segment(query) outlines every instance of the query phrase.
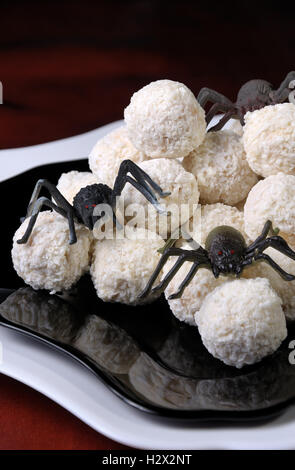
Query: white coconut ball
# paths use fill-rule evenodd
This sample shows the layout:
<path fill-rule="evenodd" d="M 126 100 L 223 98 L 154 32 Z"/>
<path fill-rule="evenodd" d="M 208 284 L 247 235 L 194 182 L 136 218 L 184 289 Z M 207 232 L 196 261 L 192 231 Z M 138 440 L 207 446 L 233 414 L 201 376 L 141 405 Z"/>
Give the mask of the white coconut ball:
<path fill-rule="evenodd" d="M 185 170 L 177 160 L 165 159 L 155 159 L 140 163 L 139 166 L 143 170 L 161 187 L 163 191 L 172 193 L 168 197 L 162 198 L 155 193 L 161 207 L 170 212 L 170 215 L 163 214 L 159 214 L 153 205 L 136 189 L 127 183 L 121 195 L 124 200 L 126 219 L 130 222 L 135 216 L 137 227 L 147 228 L 160 234 L 163 238 L 167 238 L 170 232 L 174 230 L 187 221 L 193 214 L 197 208 L 199 197 L 198 184 L 195 176 Z"/>
<path fill-rule="evenodd" d="M 201 218 L 198 223 L 193 226 L 193 238 L 198 242 L 205 246 L 205 242 L 207 237 L 211 231 L 215 228 L 219 226 L 225 225 L 230 226 L 236 229 L 241 232 L 244 237 L 246 237 L 244 225 L 244 219 L 243 214 L 235 207 L 221 203 L 216 203 L 214 204 L 208 204 L 201 206 Z"/>
<path fill-rule="evenodd" d="M 295 176 L 278 173 L 280 174 L 270 176 L 258 182 L 250 191 L 245 204 L 244 209 L 245 230 L 247 234 L 252 241 L 260 234 L 266 221 L 271 220 L 274 228 L 280 228 L 280 235 L 284 237 L 290 243 L 294 246 L 295 238 Z"/>
<path fill-rule="evenodd" d="M 27 244 L 18 244 L 17 240 L 21 238 L 24 234 L 30 218 L 27 218 L 17 230 L 13 238 L 12 258 L 14 267 L 18 275 L 29 285 L 35 289 L 46 289 L 53 292 L 66 290 L 76 283 L 79 279 L 88 269 L 90 262 L 89 258 L 90 246 L 92 237 L 90 230 L 79 224 L 75 224 L 77 239 L 77 243 L 69 245 L 69 231 L 67 219 L 54 212 L 48 211 L 44 211 L 39 214 L 38 218 Z"/>
<path fill-rule="evenodd" d="M 161 256 L 157 250 L 163 246 L 163 239 L 156 234 L 147 231 L 143 229 L 138 229 L 134 232 L 133 239 L 124 238 L 120 239 L 106 239 L 96 243 L 94 249 L 94 254 L 91 269 L 91 276 L 99 298 L 107 302 L 118 302 L 133 305 L 151 302 L 155 298 L 154 294 L 142 300 L 138 298 L 140 294 L 144 289 L 153 272 L 154 272 Z"/>
<path fill-rule="evenodd" d="M 197 177 L 200 193 L 200 200 L 202 204 L 211 203 L 222 202 L 230 205 L 234 205 L 245 198 L 248 194 L 251 188 L 257 183 L 258 179 L 249 166 L 240 137 L 236 133 L 224 130 L 216 132 L 211 132 L 207 134 L 202 144 L 196 149 L 191 152 L 182 162 L 184 168 L 188 171 L 192 173 Z"/>
<path fill-rule="evenodd" d="M 195 313 L 199 311 L 206 296 L 218 286 L 228 281 L 229 278 L 225 276 L 220 276 L 216 279 L 211 270 L 200 268 L 182 294 L 181 298 L 169 300 L 169 296 L 176 292 L 179 286 L 188 273 L 192 265 L 190 262 L 186 262 L 172 279 L 165 291 L 165 296 L 168 301 L 170 309 L 179 320 L 191 325 L 195 325 Z M 245 237 L 243 214 L 234 207 L 218 203 L 216 204 L 202 206 L 199 220 L 193 228 L 193 238 L 204 247 L 207 236 L 214 228 L 220 225 L 227 225 L 233 227 L 241 232 Z M 248 277 L 256 277 L 258 273 L 256 265 L 252 265 L 243 271 L 243 276 Z M 177 260 L 173 257 L 164 265 L 162 278 L 166 275 L 176 261 Z M 180 242 L 177 246 L 186 249 L 192 249 L 192 246 L 185 242 Z"/>
<path fill-rule="evenodd" d="M 75 196 L 81 189 L 89 185 L 93 184 L 98 183 L 96 176 L 90 172 L 71 171 L 66 173 L 62 173 L 58 181 L 57 188 L 61 193 L 68 201 L 71 205 Z"/>
<path fill-rule="evenodd" d="M 205 112 L 198 102 L 193 94 L 184 84 L 169 80 L 161 80 L 152 82 L 135 93 L 132 97 L 130 103 L 125 110 L 124 115 L 129 137 L 136 148 L 152 158 L 180 158 L 185 156 L 201 144 L 205 136 L 206 130 Z"/>
<path fill-rule="evenodd" d="M 113 187 L 114 182 L 118 174 L 119 168 L 123 160 L 129 159 L 137 164 L 149 158 L 142 152 L 136 149 L 128 137 L 126 126 L 122 126 L 108 134 L 97 142 L 91 151 L 89 157 L 89 167 L 99 182 L 107 185 Z"/>
<path fill-rule="evenodd" d="M 238 119 L 230 119 L 226 124 L 224 127 L 224 129 L 228 130 L 235 133 L 241 137 L 243 134 L 243 127 Z"/>
<path fill-rule="evenodd" d="M 277 350 L 281 343 L 287 337 L 286 320 L 281 305 L 281 300 L 271 287 L 268 279 L 257 278 L 255 279 L 241 279 L 227 282 L 218 287 L 210 294 L 206 298 L 200 310 L 196 316 L 200 334 L 204 345 L 212 355 L 228 365 L 240 368 L 248 364 L 253 364 Z"/>
<path fill-rule="evenodd" d="M 291 103 L 285 103 L 272 106 L 266 106 L 259 110 L 252 112 L 248 112 L 245 116 L 245 122 L 243 140 L 248 162 L 254 172 L 264 177 L 276 174 L 280 172 L 295 175 L 295 105 Z"/>

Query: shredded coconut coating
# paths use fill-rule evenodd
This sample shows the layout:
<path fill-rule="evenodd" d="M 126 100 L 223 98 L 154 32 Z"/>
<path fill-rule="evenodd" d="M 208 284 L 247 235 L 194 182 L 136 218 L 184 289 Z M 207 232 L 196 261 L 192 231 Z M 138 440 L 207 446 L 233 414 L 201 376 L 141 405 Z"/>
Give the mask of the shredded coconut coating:
<path fill-rule="evenodd" d="M 246 202 L 246 198 L 244 199 L 238 203 L 236 204 L 235 205 L 236 208 L 241 212 L 245 211 L 244 210 L 244 207 Z"/>
<path fill-rule="evenodd" d="M 267 220 L 271 220 L 274 228 L 278 227 L 280 230 L 280 235 L 293 245 L 292 241 L 295 231 L 295 176 L 278 173 L 280 174 L 270 176 L 258 182 L 250 191 L 245 204 L 244 209 L 245 230 L 250 239 L 253 240 L 260 234 L 264 225 Z"/>
<path fill-rule="evenodd" d="M 124 115 L 129 137 L 135 147 L 147 155 L 152 158 L 179 158 L 184 157 L 201 144 L 205 136 L 206 130 L 205 112 L 198 102 L 193 94 L 184 84 L 169 80 L 160 80 L 151 83 L 134 93 L 128 106 L 125 110 Z"/>
<path fill-rule="evenodd" d="M 180 320 L 191 325 L 195 325 L 195 313 L 199 311 L 206 296 L 218 286 L 228 281 L 229 277 L 224 276 L 220 276 L 216 279 L 211 271 L 204 268 L 200 268 L 179 299 L 168 300 L 169 296 L 177 291 L 179 286 L 188 273 L 192 263 L 186 262 L 172 279 L 165 291 L 165 296 L 174 315 Z M 220 225 L 229 225 L 239 230 L 245 237 L 243 215 L 235 207 L 229 206 L 219 203 L 215 204 L 202 206 L 199 223 L 194 228 L 193 238 L 204 247 L 206 239 L 211 230 Z M 257 271 L 256 265 L 252 265 L 243 271 L 243 277 L 256 277 L 261 273 Z M 162 278 L 167 274 L 175 262 L 175 258 L 172 258 L 164 265 Z M 181 242 L 177 246 L 186 249 L 192 249 L 191 245 L 185 242 Z"/>
<path fill-rule="evenodd" d="M 243 138 L 244 147 L 247 155 L 247 159 L 251 168 L 258 174 L 264 177 L 276 174 L 280 172 L 295 175 L 295 105 L 291 103 L 285 103 L 272 106 L 266 106 L 259 110 L 252 112 L 248 112 L 245 116 L 245 122 Z"/>
<path fill-rule="evenodd" d="M 165 239 L 169 233 L 187 221 L 193 214 L 197 207 L 199 197 L 198 184 L 196 178 L 190 173 L 184 170 L 179 161 L 168 159 L 155 159 L 140 163 L 139 166 L 161 187 L 163 191 L 172 193 L 168 197 L 162 198 L 156 194 L 158 200 L 162 208 L 171 212 L 171 215 L 159 214 L 156 210 L 139 191 L 129 184 L 126 185 L 122 193 L 126 209 L 130 204 L 139 204 L 143 211 L 143 217 L 138 218 L 137 226 L 142 228 L 145 227 L 160 234 Z M 134 217 L 131 209 L 130 218 Z M 127 221 L 130 220 L 126 211 Z"/>
<path fill-rule="evenodd" d="M 216 132 L 211 132 L 207 134 L 202 144 L 185 158 L 182 163 L 184 168 L 188 171 L 192 173 L 197 177 L 200 193 L 200 200 L 202 204 L 211 203 L 222 202 L 230 205 L 234 205 L 245 198 L 248 194 L 253 185 L 257 183 L 258 179 L 249 166 L 245 154 L 241 139 L 236 133 L 224 130 Z"/>
<path fill-rule="evenodd" d="M 235 207 L 230 206 L 222 203 L 216 203 L 214 204 L 208 204 L 201 206 L 201 216 L 200 225 L 194 226 L 193 231 L 193 238 L 200 243 L 201 243 L 204 248 L 206 239 L 210 232 L 215 228 L 219 226 L 225 225 L 233 227 L 242 233 L 243 236 L 246 237 L 244 226 L 244 221 L 243 214 Z"/>
<path fill-rule="evenodd" d="M 14 267 L 18 275 L 29 285 L 35 289 L 45 289 L 54 292 L 67 290 L 76 283 L 79 279 L 87 270 L 89 266 L 89 259 L 90 245 L 92 236 L 90 231 L 80 224 L 76 224 L 77 244 L 69 245 L 69 234 L 68 221 L 57 213 L 49 211 L 45 211 L 40 213 L 29 240 L 26 244 L 17 244 L 17 240 L 23 236 L 29 221 L 29 218 L 25 220 L 16 232 L 13 238 L 12 258 Z"/>
<path fill-rule="evenodd" d="M 130 159 L 137 164 L 149 158 L 144 153 L 136 149 L 128 137 L 126 126 L 123 126 L 111 132 L 97 142 L 91 151 L 89 158 L 89 167 L 99 182 L 106 184 L 110 187 L 113 187 L 116 178 L 121 164 L 123 160 Z"/>
<path fill-rule="evenodd" d="M 155 233 L 148 232 L 143 229 L 139 229 L 135 232 L 138 239 L 115 239 L 111 240 L 107 239 L 97 242 L 94 249 L 94 254 L 90 272 L 99 298 L 106 302 L 119 302 L 125 304 L 134 305 L 152 302 L 155 298 L 154 294 L 142 300 L 138 299 L 139 294 L 142 292 L 156 267 L 161 255 L 157 251 L 163 244 L 163 239 Z"/>
<path fill-rule="evenodd" d="M 129 337 L 125 331 L 114 324 L 110 323 L 96 315 L 90 315 L 78 333 L 74 345 L 77 348 L 103 367 L 109 371 L 116 374 L 127 374 L 130 368 L 140 354 L 140 352 L 135 342 Z"/>
<path fill-rule="evenodd" d="M 62 173 L 58 181 L 57 188 L 61 193 L 68 201 L 71 205 L 75 196 L 80 190 L 82 188 L 99 182 L 97 179 L 91 172 L 85 172 L 71 171 L 66 173 Z"/>
<path fill-rule="evenodd" d="M 238 119 L 230 119 L 226 124 L 224 127 L 224 129 L 228 130 L 235 133 L 241 137 L 243 134 L 243 127 Z"/>
<path fill-rule="evenodd" d="M 200 310 L 196 315 L 200 334 L 204 345 L 212 355 L 228 365 L 240 368 L 248 364 L 253 364 L 277 350 L 281 343 L 287 337 L 286 320 L 281 305 L 282 301 L 271 287 L 268 279 L 257 278 L 255 279 L 241 279 L 227 282 L 218 287 L 210 294 L 206 298 Z"/>

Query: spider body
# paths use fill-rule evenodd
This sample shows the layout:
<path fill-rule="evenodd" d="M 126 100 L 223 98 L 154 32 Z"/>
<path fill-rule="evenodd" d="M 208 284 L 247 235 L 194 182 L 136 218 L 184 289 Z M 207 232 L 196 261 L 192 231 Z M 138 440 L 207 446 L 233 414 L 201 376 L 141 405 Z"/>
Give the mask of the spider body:
<path fill-rule="evenodd" d="M 205 248 L 208 253 L 208 257 L 210 261 L 214 274 L 218 277 L 219 273 L 226 274 L 232 273 L 239 275 L 242 271 L 245 250 L 246 248 L 246 243 L 241 233 L 232 227 L 224 226 L 219 226 L 211 231 L 206 239 Z"/>
<path fill-rule="evenodd" d="M 94 209 L 97 205 L 104 204 L 112 205 L 112 189 L 104 184 L 99 183 L 90 185 L 83 188 L 78 192 L 74 198 L 73 203 L 73 207 L 76 218 L 79 222 L 83 224 L 91 230 L 93 230 L 95 224 L 100 218 L 104 216 L 104 212 L 101 213 L 101 215 L 94 215 Z"/>
<path fill-rule="evenodd" d="M 169 297 L 169 299 L 180 298 L 185 289 L 200 268 L 205 268 L 211 270 L 217 279 L 220 275 L 234 275 L 239 277 L 245 267 L 257 261 L 262 261 L 266 262 L 281 275 L 284 280 L 289 281 L 295 280 L 295 276 L 284 271 L 278 264 L 274 262 L 270 256 L 264 253 L 267 248 L 271 247 L 281 252 L 295 261 L 295 252 L 288 245 L 286 241 L 273 230 L 271 221 L 267 221 L 265 224 L 261 234 L 253 243 L 247 246 L 243 235 L 238 231 L 232 227 L 226 226 L 221 226 L 217 227 L 210 232 L 205 243 L 205 250 L 201 245 L 197 249 L 187 250 L 171 246 L 171 239 L 166 243 L 167 247 L 163 252 L 162 256 L 146 287 L 139 297 L 145 298 L 152 291 L 163 292 L 174 276 L 185 262 L 190 262 L 192 265 L 187 275 L 179 287 L 177 292 Z M 159 275 L 164 265 L 171 256 L 177 257 L 176 262 L 158 285 L 153 288 L 153 284 Z M 191 242 L 196 243 L 191 238 Z"/>
<path fill-rule="evenodd" d="M 27 218 L 30 218 L 27 228 L 22 238 L 16 242 L 22 244 L 27 242 L 34 227 L 39 213 L 44 205 L 49 207 L 68 219 L 70 235 L 69 244 L 76 243 L 75 221 L 81 223 L 92 231 L 97 221 L 104 219 L 106 213 L 102 210 L 99 215 L 95 212 L 95 207 L 102 204 L 108 205 L 113 215 L 114 222 L 121 226 L 117 222 L 115 213 L 116 205 L 116 198 L 120 196 L 126 183 L 130 183 L 161 213 L 165 212 L 159 203 L 155 194 L 156 193 L 162 197 L 168 196 L 170 192 L 163 192 L 160 186 L 155 183 L 140 167 L 130 160 L 125 160 L 121 163 L 113 189 L 104 184 L 92 184 L 81 189 L 74 198 L 72 205 L 68 202 L 56 187 L 56 186 L 44 179 L 37 180 L 27 211 Z M 43 187 L 48 190 L 55 202 L 48 198 L 44 197 L 39 197 L 40 192 Z"/>
<path fill-rule="evenodd" d="M 235 103 L 217 91 L 204 87 L 200 91 L 197 99 L 203 109 L 209 101 L 213 104 L 206 115 L 206 121 L 208 125 L 217 113 L 224 113 L 224 115 L 217 124 L 209 129 L 209 131 L 216 131 L 222 129 L 228 120 L 232 118 L 239 119 L 242 125 L 244 125 L 244 117 L 247 112 L 256 110 L 268 105 L 273 105 L 285 102 L 291 91 L 289 87 L 292 81 L 295 80 L 295 70 L 288 73 L 286 77 L 277 90 L 267 81 L 259 79 L 251 80 L 245 83 L 240 89 Z"/>

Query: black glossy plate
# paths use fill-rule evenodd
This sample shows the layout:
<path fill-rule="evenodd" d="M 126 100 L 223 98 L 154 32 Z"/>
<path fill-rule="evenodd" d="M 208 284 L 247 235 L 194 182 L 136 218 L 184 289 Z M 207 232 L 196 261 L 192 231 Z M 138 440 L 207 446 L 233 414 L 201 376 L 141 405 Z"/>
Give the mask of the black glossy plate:
<path fill-rule="evenodd" d="M 6 222 L 2 247 L 6 247 L 2 256 L 1 285 L 9 289 L 0 289 L 0 324 L 37 339 L 71 356 L 89 369 L 115 393 L 128 403 L 144 411 L 164 416 L 200 420 L 234 420 L 239 421 L 268 419 L 278 415 L 292 402 L 295 396 L 295 367 L 289 363 L 289 341 L 294 338 L 294 328 L 289 329 L 289 336 L 276 353 L 257 364 L 239 370 L 225 365 L 211 356 L 203 346 L 197 329 L 178 322 L 171 313 L 166 301 L 162 298 L 151 305 L 140 307 L 129 307 L 117 304 L 104 303 L 97 298 L 89 276 L 84 276 L 73 291 L 65 296 L 51 295 L 43 291 L 36 291 L 24 286 L 13 270 L 10 257 L 11 239 L 19 223 L 19 217 L 24 214 L 35 180 L 43 176 L 55 182 L 63 171 L 87 170 L 87 161 L 76 161 L 39 167 L 0 184 L 0 201 L 9 201 L 3 208 L 2 216 Z"/>

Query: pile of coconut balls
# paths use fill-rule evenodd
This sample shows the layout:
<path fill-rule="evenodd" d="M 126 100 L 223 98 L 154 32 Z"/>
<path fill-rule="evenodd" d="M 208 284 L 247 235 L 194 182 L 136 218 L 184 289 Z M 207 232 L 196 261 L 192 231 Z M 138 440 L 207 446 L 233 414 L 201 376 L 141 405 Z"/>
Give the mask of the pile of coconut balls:
<path fill-rule="evenodd" d="M 89 156 L 89 172 L 71 171 L 60 176 L 57 187 L 70 203 L 81 188 L 97 182 L 113 187 L 121 162 L 126 159 L 134 161 L 165 191 L 171 192 L 167 198 L 158 198 L 162 208 L 172 204 L 181 210 L 181 223 L 187 222 L 193 234 L 193 238 L 203 246 L 207 236 L 212 229 L 220 225 L 232 226 L 241 232 L 248 244 L 258 236 L 267 220 L 280 229 L 280 234 L 295 250 L 295 104 L 287 103 L 270 106 L 246 114 L 244 128 L 234 120 L 226 129 L 215 132 L 206 132 L 205 113 L 190 90 L 183 84 L 168 80 L 161 80 L 151 83 L 134 94 L 124 113 L 125 125 L 108 134 L 96 143 Z M 122 194 L 126 207 L 135 202 L 143 207 L 145 216 L 135 227 L 130 237 L 97 239 L 86 227 L 76 224 L 78 243 L 69 246 L 69 232 L 67 219 L 52 211 L 41 212 L 27 244 L 15 243 L 25 232 L 28 219 L 18 228 L 13 240 L 12 257 L 15 270 L 24 281 L 35 289 L 47 289 L 52 292 L 63 291 L 71 288 L 85 272 L 89 271 L 99 298 L 106 302 L 118 302 L 136 306 L 139 302 L 139 295 L 145 287 L 157 265 L 161 256 L 158 251 L 180 223 L 179 214 L 170 214 L 168 228 L 165 232 L 161 214 L 131 185 L 127 184 Z M 286 322 L 295 319 L 295 281 L 286 282 L 266 263 L 255 263 L 244 270 L 241 279 L 222 276 L 216 279 L 210 270 L 200 269 L 179 299 L 168 300 L 171 311 L 179 320 L 198 327 L 203 343 L 212 355 L 229 365 L 239 368 L 256 362 L 275 351 L 287 335 Z M 266 251 L 286 272 L 295 274 L 295 261 L 268 247 Z M 185 263 L 165 290 L 166 299 L 176 291 L 191 267 L 190 263 Z M 169 260 L 160 274 L 158 282 L 171 268 L 173 260 Z M 186 241 L 178 240 L 178 247 L 193 249 Z M 152 303 L 158 295 L 152 294 L 143 301 Z M 155 215 L 155 224 L 147 223 L 149 215 Z M 123 215 L 125 225 L 131 219 L 127 212 Z"/>

